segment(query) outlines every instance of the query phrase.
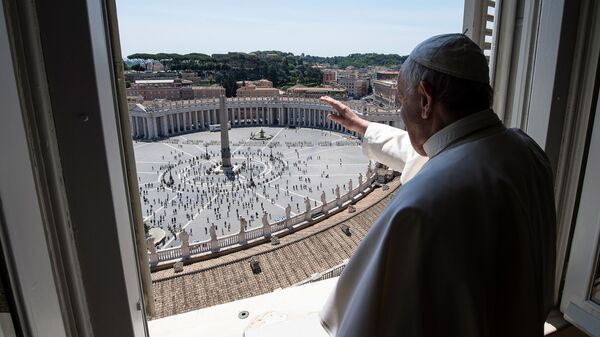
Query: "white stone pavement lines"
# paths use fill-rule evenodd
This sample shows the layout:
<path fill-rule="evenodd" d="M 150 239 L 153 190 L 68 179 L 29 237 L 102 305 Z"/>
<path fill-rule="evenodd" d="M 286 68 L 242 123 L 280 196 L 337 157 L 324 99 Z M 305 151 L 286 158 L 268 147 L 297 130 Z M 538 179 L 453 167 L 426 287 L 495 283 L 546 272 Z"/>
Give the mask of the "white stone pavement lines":
<path fill-rule="evenodd" d="M 150 215 L 144 218 L 144 222 L 148 220 L 154 215 L 164 208 L 164 206 L 161 206 L 161 207 L 155 210 L 152 215 Z M 170 203 L 177 198 L 179 197 L 176 195 L 167 202 Z"/>
<path fill-rule="evenodd" d="M 268 201 L 271 203 L 271 200 L 259 193 L 255 191 L 252 191 L 253 193 L 259 197 Z M 277 203 L 274 203 L 274 205 L 280 208 L 285 210 L 285 207 Z M 298 214 L 290 210 L 290 214 L 293 216 L 297 215 Z"/>
<path fill-rule="evenodd" d="M 337 146 L 335 147 L 327 148 L 327 149 L 310 153 L 304 153 L 300 154 L 300 156 L 304 156 L 311 155 L 328 151 L 336 150 L 340 148 Z M 287 157 L 282 158 L 284 159 L 293 159 L 294 157 L 295 156 L 291 156 Z"/>
<path fill-rule="evenodd" d="M 286 191 L 297 196 L 302 197 L 303 200 L 306 197 L 308 197 L 310 201 L 311 200 L 315 201 L 320 205 L 322 204 L 320 200 L 317 200 L 310 197 L 309 196 L 296 193 L 290 190 L 285 190 L 280 187 L 281 188 L 278 188 L 274 186 L 269 183 L 268 186 L 285 192 Z"/>
<path fill-rule="evenodd" d="M 305 148 L 297 149 L 299 151 L 297 152 L 302 151 L 312 149 L 320 146 L 318 145 L 314 145 L 316 146 L 313 146 Z M 282 153 L 282 154 L 284 157 L 289 154 L 296 153 L 296 150 L 292 151 Z"/>
<path fill-rule="evenodd" d="M 198 217 L 200 213 L 201 213 L 205 210 L 209 203 L 212 203 L 219 195 L 217 194 L 212 198 L 210 202 L 203 205 L 201 210 L 195 213 L 191 220 L 190 220 L 185 224 L 182 226 L 182 230 L 186 228 L 187 228 L 188 225 Z M 176 235 L 164 244 L 163 247 L 167 247 L 170 243 L 172 243 L 179 234 L 179 231 Z"/>
<path fill-rule="evenodd" d="M 271 138 L 265 145 L 261 150 L 261 152 L 265 150 L 264 149 L 268 147 L 268 146 L 284 129 L 285 128 L 281 128 L 274 137 Z"/>
<path fill-rule="evenodd" d="M 367 163 L 344 163 L 344 166 L 366 166 L 369 164 Z M 328 165 L 332 165 L 330 164 L 308 164 L 304 166 L 315 167 L 319 167 L 317 166 L 325 167 Z M 338 163 L 333 163 L 336 164 Z"/>
<path fill-rule="evenodd" d="M 233 156 L 241 147 L 246 145 L 246 143 L 251 139 L 249 138 L 245 140 L 244 139 L 244 143 L 240 145 L 232 152 L 231 151 L 231 156 Z"/>
<path fill-rule="evenodd" d="M 264 177 L 263 180 L 267 180 L 266 175 L 272 172 L 273 170 L 273 165 L 269 162 L 268 161 L 266 166 L 264 162 L 262 162 L 255 160 L 251 160 L 253 161 L 261 164 L 265 166 L 265 170 L 259 173 L 259 175 L 264 174 L 263 177 Z M 249 180 L 244 175 L 240 174 L 239 175 L 239 176 L 244 178 L 245 181 Z M 272 182 L 281 178 L 281 175 L 271 180 Z"/>
<path fill-rule="evenodd" d="M 207 151 L 201 148 L 201 147 L 197 145 L 192 145 L 195 147 L 202 151 L 202 152 L 207 153 Z M 215 164 L 217 164 L 219 163 L 215 160 L 213 159 L 209 159 L 211 160 L 207 160 Z"/>
<path fill-rule="evenodd" d="M 183 153 L 193 158 L 197 157 L 196 156 L 191 154 L 187 152 L 170 145 L 165 143 L 160 143 L 175 150 Z"/>
<path fill-rule="evenodd" d="M 137 171 L 137 174 L 157 174 L 157 172 L 151 172 Z"/>
<path fill-rule="evenodd" d="M 291 174 L 293 175 L 289 175 L 289 177 L 321 177 L 321 175 L 319 174 Z M 352 175 L 358 175 L 354 173 L 349 173 L 351 174 L 329 174 L 330 177 L 336 177 L 341 176 L 351 178 L 354 176 Z"/>

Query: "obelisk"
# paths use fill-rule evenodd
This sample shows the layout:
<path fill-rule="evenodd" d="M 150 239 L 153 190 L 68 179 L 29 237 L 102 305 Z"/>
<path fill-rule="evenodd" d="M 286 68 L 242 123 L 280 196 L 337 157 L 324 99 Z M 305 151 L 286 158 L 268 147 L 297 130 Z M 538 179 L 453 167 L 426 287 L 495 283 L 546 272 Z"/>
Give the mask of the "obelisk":
<path fill-rule="evenodd" d="M 222 165 L 222 169 L 224 173 L 230 173 L 232 169 L 231 160 L 231 154 L 229 145 L 228 128 L 228 123 L 229 121 L 225 103 L 225 95 L 221 94 L 219 98 L 219 116 L 221 132 L 221 149 Z"/>

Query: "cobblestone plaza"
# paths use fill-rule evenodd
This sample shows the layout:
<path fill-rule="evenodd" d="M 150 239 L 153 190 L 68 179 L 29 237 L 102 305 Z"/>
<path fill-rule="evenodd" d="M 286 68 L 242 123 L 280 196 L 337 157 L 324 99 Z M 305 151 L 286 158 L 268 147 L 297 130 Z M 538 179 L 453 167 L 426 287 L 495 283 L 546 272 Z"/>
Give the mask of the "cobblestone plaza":
<path fill-rule="evenodd" d="M 335 191 L 338 186 L 342 195 L 350 187 L 349 180 L 356 186 L 360 175 L 365 176 L 369 161 L 362 153 L 359 139 L 332 131 L 308 128 L 264 127 L 244 127 L 229 130 L 232 163 L 239 173 L 229 178 L 217 172 L 220 164 L 220 133 L 206 131 L 176 136 L 156 142 L 136 142 L 134 146 L 144 221 L 148 227 L 159 227 L 167 233 L 159 249 L 179 245 L 176 233 L 184 229 L 190 236 L 190 242 L 202 241 L 210 238 L 209 228 L 214 223 L 218 237 L 236 233 L 240 230 L 240 219 L 247 221 L 246 230 L 261 226 L 264 216 L 270 223 L 285 217 L 288 204 L 292 216 L 304 212 L 307 196 L 312 208 L 321 205 L 323 200 L 329 201 L 335 198 Z M 255 140 L 251 137 L 258 134 L 263 129 L 269 140 Z"/>

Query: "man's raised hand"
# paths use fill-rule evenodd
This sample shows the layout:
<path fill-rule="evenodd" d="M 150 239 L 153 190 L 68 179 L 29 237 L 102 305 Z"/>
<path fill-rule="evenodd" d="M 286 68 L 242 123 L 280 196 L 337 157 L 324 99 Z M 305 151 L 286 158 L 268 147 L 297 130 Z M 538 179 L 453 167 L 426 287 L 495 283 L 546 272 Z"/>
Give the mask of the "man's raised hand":
<path fill-rule="evenodd" d="M 369 124 L 369 122 L 357 116 L 355 112 L 347 106 L 336 100 L 328 96 L 324 96 L 320 98 L 320 101 L 329 105 L 335 109 L 339 114 L 328 114 L 327 118 L 332 121 L 339 124 L 345 128 L 349 130 L 357 132 L 364 135 Z"/>

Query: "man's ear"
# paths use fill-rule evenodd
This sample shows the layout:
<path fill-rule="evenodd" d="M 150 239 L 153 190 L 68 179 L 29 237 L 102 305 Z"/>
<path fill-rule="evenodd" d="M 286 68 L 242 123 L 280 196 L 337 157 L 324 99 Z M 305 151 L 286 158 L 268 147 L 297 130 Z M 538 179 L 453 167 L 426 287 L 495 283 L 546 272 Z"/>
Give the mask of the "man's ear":
<path fill-rule="evenodd" d="M 420 81 L 417 87 L 417 89 L 420 99 L 420 108 L 421 112 L 420 114 L 422 119 L 428 119 L 431 115 L 433 107 L 434 102 L 433 101 L 433 91 L 431 86 L 428 82 L 424 81 Z"/>

